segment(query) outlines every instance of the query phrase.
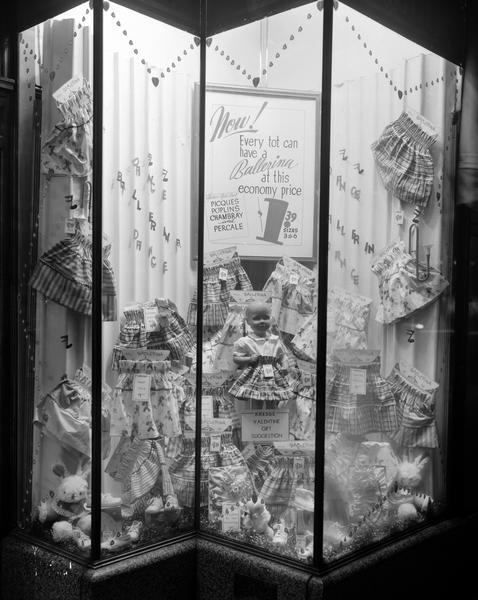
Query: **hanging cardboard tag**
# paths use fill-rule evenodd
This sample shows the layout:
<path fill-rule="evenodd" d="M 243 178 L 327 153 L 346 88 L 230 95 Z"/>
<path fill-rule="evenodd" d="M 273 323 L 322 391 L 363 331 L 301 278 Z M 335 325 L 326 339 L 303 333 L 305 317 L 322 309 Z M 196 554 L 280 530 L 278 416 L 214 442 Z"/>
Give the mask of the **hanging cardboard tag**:
<path fill-rule="evenodd" d="M 219 280 L 225 281 L 227 280 L 228 270 L 224 268 L 220 268 L 219 271 Z"/>
<path fill-rule="evenodd" d="M 362 369 L 350 368 L 349 391 L 351 394 L 364 395 L 366 394 L 366 370 Z"/>
<path fill-rule="evenodd" d="M 302 457 L 298 456 L 294 456 L 293 461 L 293 469 L 299 473 L 303 473 L 305 470 L 305 459 L 302 455 Z"/>
<path fill-rule="evenodd" d="M 144 402 L 150 400 L 151 375 L 145 374 L 135 374 L 133 380 L 132 402 Z"/>
<path fill-rule="evenodd" d="M 211 435 L 210 440 L 210 451 L 213 452 L 220 452 L 221 448 L 221 436 L 219 435 Z"/>
<path fill-rule="evenodd" d="M 273 368 L 271 364 L 266 364 L 262 366 L 262 367 L 264 378 L 272 378 L 274 377 L 274 373 Z"/>
<path fill-rule="evenodd" d="M 312 375 L 310 372 L 306 371 L 307 372 L 302 372 L 301 379 L 303 384 L 307 386 L 311 386 L 312 384 Z"/>
<path fill-rule="evenodd" d="M 209 395 L 204 395 L 206 396 L 202 396 L 201 415 L 203 421 L 207 419 L 211 419 L 214 417 L 213 410 L 213 396 Z"/>
<path fill-rule="evenodd" d="M 394 215 L 395 219 L 395 223 L 398 225 L 403 225 L 404 219 L 404 211 L 402 210 L 396 210 Z"/>
<path fill-rule="evenodd" d="M 156 330 L 158 322 L 158 311 L 156 305 L 152 306 L 143 306 L 143 312 L 145 328 L 146 333 L 151 332 Z"/>
<path fill-rule="evenodd" d="M 240 509 L 235 503 L 231 502 L 222 502 L 222 532 L 233 531 L 240 531 Z"/>
<path fill-rule="evenodd" d="M 70 234 L 75 234 L 76 224 L 76 220 L 73 218 L 66 218 L 65 221 L 65 234 L 71 235 Z"/>
<path fill-rule="evenodd" d="M 292 273 L 290 276 L 289 283 L 292 285 L 298 285 L 299 281 L 299 275 L 296 273 Z"/>

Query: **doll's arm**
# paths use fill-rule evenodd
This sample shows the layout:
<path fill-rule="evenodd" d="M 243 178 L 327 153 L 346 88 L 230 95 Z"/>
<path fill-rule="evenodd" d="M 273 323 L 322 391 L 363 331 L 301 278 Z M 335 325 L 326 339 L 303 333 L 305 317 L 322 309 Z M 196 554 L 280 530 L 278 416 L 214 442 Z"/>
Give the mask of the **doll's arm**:
<path fill-rule="evenodd" d="M 245 342 L 245 338 L 241 338 L 234 343 L 233 358 L 234 363 L 239 366 L 242 367 L 256 364 L 258 360 L 258 355 L 252 352 Z"/>

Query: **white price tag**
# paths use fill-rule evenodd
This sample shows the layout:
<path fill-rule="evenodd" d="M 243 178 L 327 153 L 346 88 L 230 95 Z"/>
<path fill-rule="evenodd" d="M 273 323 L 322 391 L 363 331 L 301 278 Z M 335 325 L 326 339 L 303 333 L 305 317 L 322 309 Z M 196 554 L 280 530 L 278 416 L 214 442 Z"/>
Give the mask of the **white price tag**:
<path fill-rule="evenodd" d="M 145 332 L 151 332 L 155 331 L 157 327 L 158 317 L 158 311 L 156 306 L 146 306 L 148 307 L 143 307 L 143 311 L 145 327 Z"/>
<path fill-rule="evenodd" d="M 274 377 L 274 373 L 273 368 L 271 364 L 266 364 L 262 366 L 264 378 L 272 378 Z"/>
<path fill-rule="evenodd" d="M 289 283 L 292 285 L 298 285 L 299 281 L 299 275 L 295 273 L 292 273 L 290 276 Z"/>
<path fill-rule="evenodd" d="M 366 394 L 366 369 L 361 369 L 351 368 L 350 372 L 349 385 L 349 391 L 351 394 L 364 395 Z"/>
<path fill-rule="evenodd" d="M 76 224 L 76 220 L 73 218 L 66 218 L 65 221 L 65 233 L 68 234 L 74 234 L 75 232 Z"/>
<path fill-rule="evenodd" d="M 404 213 L 402 210 L 399 210 L 395 211 L 395 223 L 398 225 L 403 225 L 404 219 Z"/>
<path fill-rule="evenodd" d="M 302 372 L 302 377 L 301 377 L 303 385 L 310 386 L 312 385 L 312 374 L 309 372 Z"/>
<path fill-rule="evenodd" d="M 203 421 L 207 419 L 211 419 L 214 417 L 213 412 L 213 396 L 207 395 L 206 396 L 202 396 L 201 415 Z"/>
<path fill-rule="evenodd" d="M 299 457 L 295 456 L 293 459 L 293 466 L 295 471 L 304 472 L 305 470 L 305 458 L 303 457 Z"/>
<path fill-rule="evenodd" d="M 231 531 L 240 531 L 240 509 L 235 503 L 231 502 L 223 502 L 222 507 L 222 532 Z"/>
<path fill-rule="evenodd" d="M 228 270 L 224 268 L 220 268 L 219 271 L 219 280 L 225 281 L 227 280 Z"/>
<path fill-rule="evenodd" d="M 133 383 L 132 402 L 144 402 L 150 400 L 151 375 L 145 374 L 135 374 L 133 379 Z"/>
<path fill-rule="evenodd" d="M 221 448 L 221 436 L 219 435 L 211 435 L 210 440 L 210 451 L 213 452 L 220 452 Z"/>

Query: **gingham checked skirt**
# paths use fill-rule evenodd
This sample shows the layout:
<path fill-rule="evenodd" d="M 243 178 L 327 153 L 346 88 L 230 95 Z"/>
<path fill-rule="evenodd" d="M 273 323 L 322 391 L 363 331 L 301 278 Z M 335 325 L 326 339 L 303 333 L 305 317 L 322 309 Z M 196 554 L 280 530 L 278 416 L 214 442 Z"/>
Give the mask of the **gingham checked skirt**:
<path fill-rule="evenodd" d="M 398 415 L 399 425 L 397 430 L 391 434 L 391 438 L 398 444 L 404 447 L 412 447 L 435 448 L 439 445 L 435 417 L 435 404 L 434 397 L 439 385 L 412 366 L 402 363 L 397 363 L 388 378 L 398 403 Z"/>
<path fill-rule="evenodd" d="M 48 299 L 81 313 L 90 315 L 92 308 L 92 248 L 91 241 L 78 231 L 73 236 L 62 240 L 41 256 L 34 270 L 30 280 L 30 285 Z M 106 322 L 116 320 L 116 297 L 114 273 L 108 258 L 109 247 L 104 249 L 103 256 L 102 289 L 102 306 L 103 318 Z"/>
<path fill-rule="evenodd" d="M 429 149 L 436 140 L 436 135 L 430 135 L 404 111 L 394 122 L 387 126 L 377 141 L 371 146 L 378 170 L 386 189 L 394 196 L 405 202 L 426 206 L 432 189 L 434 168 L 431 154 Z M 419 118 L 429 131 L 433 130 L 433 126 L 420 114 Z"/>
<path fill-rule="evenodd" d="M 347 349 L 336 351 L 331 357 L 334 373 L 327 386 L 326 413 L 326 431 L 336 433 L 346 433 L 358 435 L 375 432 L 390 432 L 396 430 L 398 425 L 395 399 L 391 389 L 391 383 L 380 375 L 380 354 L 378 350 L 355 350 Z M 358 380 L 363 386 L 355 387 L 354 381 Z"/>
<path fill-rule="evenodd" d="M 228 311 L 228 306 L 230 299 L 230 292 L 235 289 L 246 290 L 252 290 L 252 285 L 247 274 L 241 264 L 240 259 L 236 252 L 236 256 L 226 262 L 212 266 L 204 267 L 203 274 L 203 326 L 220 326 L 224 325 Z M 196 325 L 197 319 L 197 289 L 194 293 L 189 306 L 187 320 L 188 325 Z M 220 269 L 226 269 L 227 275 L 225 279 L 219 279 L 219 275 Z"/>

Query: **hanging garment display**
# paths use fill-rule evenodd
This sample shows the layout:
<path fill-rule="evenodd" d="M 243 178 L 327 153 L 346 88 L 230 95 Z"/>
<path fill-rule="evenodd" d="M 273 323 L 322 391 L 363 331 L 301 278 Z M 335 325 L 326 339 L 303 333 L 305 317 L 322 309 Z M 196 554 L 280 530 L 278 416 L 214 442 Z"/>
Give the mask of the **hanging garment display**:
<path fill-rule="evenodd" d="M 434 169 L 430 148 L 434 143 L 438 135 L 433 125 L 425 117 L 409 109 L 404 112 L 393 122 L 387 126 L 377 141 L 371 146 L 378 170 L 386 189 L 394 196 L 405 202 L 426 206 L 432 189 Z"/>
<path fill-rule="evenodd" d="M 302 325 L 307 317 L 312 314 L 314 308 L 316 279 L 313 271 L 291 258 L 284 255 L 276 265 L 274 270 L 264 285 L 263 290 L 270 293 L 272 300 L 272 315 L 280 331 L 294 335 Z"/>
<path fill-rule="evenodd" d="M 128 423 L 128 433 L 141 439 L 153 439 L 161 436 L 174 437 L 181 434 L 179 414 L 179 405 L 182 401 L 184 394 L 181 388 L 172 384 L 168 375 L 172 364 L 168 361 L 119 360 L 119 373 L 114 394 L 114 402 L 121 404 Z M 117 412 L 113 411 L 113 415 L 122 414 L 121 408 L 118 408 Z M 121 425 L 115 424 L 116 429 Z"/>
<path fill-rule="evenodd" d="M 203 326 L 219 327 L 224 325 L 227 316 L 229 303 L 231 299 L 230 292 L 235 289 L 246 290 L 252 290 L 252 285 L 242 265 L 235 246 L 218 251 L 213 251 L 206 254 L 204 258 L 203 281 Z M 189 306 L 187 320 L 188 325 L 196 325 L 197 303 L 197 290 L 196 290 Z"/>
<path fill-rule="evenodd" d="M 92 92 L 88 81 L 82 77 L 75 77 L 67 82 L 52 95 L 64 120 L 55 125 L 48 136 L 42 147 L 41 164 L 43 172 L 49 174 L 85 177 L 91 172 L 93 155 L 92 148 L 93 112 Z"/>
<path fill-rule="evenodd" d="M 375 432 L 390 432 L 396 430 L 398 423 L 397 419 L 395 398 L 391 390 L 391 384 L 380 375 L 380 352 L 376 350 L 347 350 L 336 350 L 331 359 L 334 373 L 327 387 L 326 408 L 326 430 L 330 432 L 360 435 Z"/>
<path fill-rule="evenodd" d="M 367 349 L 367 333 L 370 310 L 373 299 L 336 288 L 331 288 L 328 292 L 328 301 L 327 306 L 328 316 L 329 318 L 329 312 L 335 325 L 333 337 L 332 336 L 330 351 L 342 348 L 363 349 Z"/>
<path fill-rule="evenodd" d="M 92 307 L 92 243 L 90 239 L 77 230 L 74 235 L 61 240 L 41 256 L 31 276 L 30 285 L 48 299 L 83 314 L 91 315 Z M 116 288 L 113 270 L 108 257 L 112 246 L 108 245 L 103 248 L 102 289 L 102 298 L 103 320 L 112 321 L 116 320 Z"/>
<path fill-rule="evenodd" d="M 403 362 L 396 364 L 388 378 L 398 403 L 397 409 L 399 426 L 397 430 L 391 434 L 391 438 L 399 445 L 408 448 L 413 447 L 434 448 L 438 447 L 438 437 L 435 416 L 435 398 L 439 385 L 428 377 L 412 366 Z"/>
<path fill-rule="evenodd" d="M 266 478 L 259 494 L 259 498 L 263 500 L 271 512 L 277 514 L 287 509 L 296 495 L 297 488 L 306 488 L 312 490 L 314 485 L 315 475 L 315 461 L 312 457 L 298 454 L 295 456 L 277 456 L 272 460 L 270 472 Z"/>
<path fill-rule="evenodd" d="M 435 269 L 417 262 L 417 258 L 406 252 L 404 242 L 400 240 L 389 245 L 371 262 L 371 270 L 378 277 L 379 285 L 380 304 L 376 316 L 376 320 L 382 323 L 391 324 L 410 315 L 437 300 L 449 284 L 443 276 Z"/>

